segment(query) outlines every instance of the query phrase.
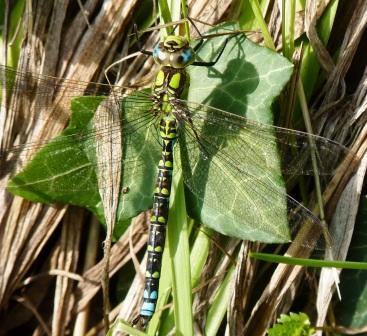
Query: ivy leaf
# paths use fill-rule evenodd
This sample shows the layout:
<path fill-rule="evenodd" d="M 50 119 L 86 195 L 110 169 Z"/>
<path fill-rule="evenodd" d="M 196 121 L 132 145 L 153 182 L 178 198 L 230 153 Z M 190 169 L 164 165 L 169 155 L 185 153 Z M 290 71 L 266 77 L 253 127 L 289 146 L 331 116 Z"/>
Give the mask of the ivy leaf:
<path fill-rule="evenodd" d="M 301 312 L 299 314 L 291 312 L 289 315 L 282 314 L 273 327 L 268 330 L 268 335 L 271 336 L 311 336 L 315 333 L 315 329 L 310 326 L 310 322 L 309 318 L 306 314 Z"/>
<path fill-rule="evenodd" d="M 290 240 L 287 215 L 286 191 L 281 171 L 281 165 L 277 146 L 268 143 L 264 149 L 254 138 L 253 134 L 262 131 L 244 132 L 236 131 L 236 119 L 231 123 L 226 121 L 231 116 L 221 116 L 221 112 L 204 108 L 203 118 L 208 120 L 199 131 L 205 135 L 206 139 L 220 149 L 220 154 L 215 153 L 212 158 L 200 160 L 202 148 L 196 147 L 196 155 L 192 154 L 192 148 L 186 152 L 181 150 L 184 172 L 192 169 L 192 180 L 187 182 L 186 202 L 189 215 L 215 230 L 229 236 L 255 241 L 272 242 L 286 242 Z M 198 57 L 204 61 L 215 59 L 221 47 L 226 43 L 223 53 L 213 67 L 189 67 L 191 81 L 188 100 L 200 103 L 268 125 L 273 124 L 273 115 L 271 107 L 275 99 L 280 93 L 292 74 L 293 66 L 288 60 L 269 49 L 257 45 L 241 35 L 235 35 L 229 38 L 225 36 L 209 39 L 200 50 Z M 257 163 L 253 165 L 245 163 L 247 155 L 258 158 Z M 237 26 L 227 24 L 217 30 L 227 29 L 236 30 Z M 267 162 L 274 162 L 273 166 L 270 170 L 265 166 Z M 232 167 L 237 164 L 242 167 L 236 171 Z M 211 124 L 209 115 L 218 122 Z M 246 148 L 240 146 L 239 137 Z M 237 174 L 249 174 L 238 178 Z M 254 190 L 255 180 L 258 190 Z M 251 176 L 246 182 L 246 176 Z M 274 205 L 270 211 L 270 204 Z M 242 120 L 240 128 L 244 125 Z"/>
<path fill-rule="evenodd" d="M 49 143 L 41 148 L 23 170 L 11 179 L 8 185 L 7 189 L 14 194 L 35 202 L 39 202 L 49 204 L 54 203 L 71 204 L 87 208 L 94 212 L 100 219 L 104 218 L 100 206 L 100 197 L 98 192 L 95 166 L 88 156 L 86 150 L 88 141 L 90 141 L 90 137 L 86 136 L 90 131 L 90 124 L 96 109 L 106 97 L 81 97 L 72 101 L 71 106 L 71 115 L 68 127 L 58 136 Z"/>

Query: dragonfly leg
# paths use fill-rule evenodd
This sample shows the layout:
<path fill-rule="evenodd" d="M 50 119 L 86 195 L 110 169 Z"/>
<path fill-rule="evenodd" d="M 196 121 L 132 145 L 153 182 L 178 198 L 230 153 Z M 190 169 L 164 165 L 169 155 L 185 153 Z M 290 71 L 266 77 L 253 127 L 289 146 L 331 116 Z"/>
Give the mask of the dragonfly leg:
<path fill-rule="evenodd" d="M 231 37 L 227 37 L 224 41 L 220 49 L 219 53 L 214 61 L 207 62 L 197 61 L 193 62 L 191 65 L 195 66 L 199 66 L 210 67 L 215 65 L 218 61 L 222 55 L 223 52 L 230 38 Z M 200 44 L 199 48 L 202 44 L 204 40 L 201 40 L 198 45 Z"/>

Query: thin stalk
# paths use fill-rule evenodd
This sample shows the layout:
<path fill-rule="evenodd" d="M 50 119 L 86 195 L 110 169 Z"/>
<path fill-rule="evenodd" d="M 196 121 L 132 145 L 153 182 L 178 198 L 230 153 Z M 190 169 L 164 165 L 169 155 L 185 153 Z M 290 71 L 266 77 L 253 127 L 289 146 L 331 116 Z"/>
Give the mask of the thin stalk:
<path fill-rule="evenodd" d="M 2 35 L 3 41 L 3 49 L 0 44 L 0 53 L 1 51 L 0 61 L 2 57 L 5 65 L 7 65 L 8 51 L 8 31 L 10 11 L 10 5 L 9 1 L 5 1 L 4 16 L 3 30 Z M 3 134 L 0 138 L 0 149 L 1 151 L 7 142 L 5 138 L 5 132 L 7 116 L 7 108 L 1 108 L 2 112 L 0 116 L 0 134 Z M 3 106 L 5 107 L 8 100 L 5 73 L 0 76 L 0 87 L 2 88 L 0 94 L 0 100 Z"/>
<path fill-rule="evenodd" d="M 294 50 L 294 37 L 295 17 L 296 5 L 294 0 L 287 1 L 282 0 L 282 41 L 283 55 L 289 59 L 292 57 Z"/>
<path fill-rule="evenodd" d="M 159 9 L 159 14 L 164 23 L 171 22 L 172 22 L 172 18 L 168 3 L 167 2 L 166 0 L 160 0 L 158 1 Z M 166 29 L 166 34 L 170 35 L 173 31 L 173 29 L 171 26 L 167 26 Z"/>
<path fill-rule="evenodd" d="M 93 216 L 89 230 L 87 241 L 85 260 L 83 267 L 83 272 L 87 271 L 90 268 L 95 264 L 97 252 L 99 231 L 100 225 L 97 219 Z M 73 331 L 73 336 L 82 336 L 86 334 L 87 330 L 90 308 L 89 303 L 84 309 L 77 314 L 75 323 Z"/>
<path fill-rule="evenodd" d="M 182 17 L 181 13 L 182 13 L 181 9 L 182 1 L 180 0 L 171 0 L 170 4 L 170 8 L 172 21 L 177 21 L 181 19 Z M 175 34 L 180 36 L 184 35 L 184 33 L 180 24 L 175 31 Z M 174 32 L 173 30 L 171 33 L 172 35 Z"/>
<path fill-rule="evenodd" d="M 283 55 L 289 59 L 288 47 L 287 43 L 286 34 L 286 23 L 285 25 L 286 18 L 286 14 L 285 16 L 286 10 L 286 5 L 285 0 L 282 0 L 282 4 L 281 13 L 282 17 L 281 21 L 282 39 L 282 43 Z"/>
<path fill-rule="evenodd" d="M 185 19 L 189 16 L 188 9 L 187 1 L 185 0 L 181 0 L 181 5 L 182 17 Z M 190 33 L 189 22 L 186 20 L 184 24 L 185 34 L 186 38 L 190 41 Z"/>
<path fill-rule="evenodd" d="M 312 137 L 313 131 L 308 109 L 307 102 L 302 82 L 303 81 L 299 78 L 297 82 L 297 92 L 299 99 L 304 121 L 308 137 L 308 140 L 310 145 L 312 166 L 314 175 L 315 184 L 317 200 L 319 208 L 319 216 L 322 222 L 325 220 L 325 216 L 324 212 L 322 194 L 321 189 L 321 185 L 319 176 L 319 172 L 317 164 L 316 152 L 316 146 Z"/>
<path fill-rule="evenodd" d="M 289 47 L 290 55 L 292 55 L 294 51 L 295 47 L 294 46 L 294 38 L 295 34 L 294 30 L 295 26 L 296 5 L 295 0 L 291 0 L 290 3 L 290 17 L 289 36 Z"/>
<path fill-rule="evenodd" d="M 304 258 L 299 258 L 284 256 L 277 255 L 265 253 L 253 252 L 248 253 L 252 258 L 268 262 L 277 263 L 287 264 L 292 265 L 314 267 L 330 267 L 344 269 L 354 269 L 367 270 L 367 263 L 362 262 L 340 261 L 335 261 L 314 259 Z"/>

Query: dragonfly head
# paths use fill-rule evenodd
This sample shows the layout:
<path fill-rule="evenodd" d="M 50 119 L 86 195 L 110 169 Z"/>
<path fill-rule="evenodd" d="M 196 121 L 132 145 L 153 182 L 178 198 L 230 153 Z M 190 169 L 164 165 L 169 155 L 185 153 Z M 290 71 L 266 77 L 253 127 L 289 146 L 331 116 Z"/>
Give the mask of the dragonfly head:
<path fill-rule="evenodd" d="M 195 54 L 192 48 L 191 48 L 187 39 L 183 37 L 179 36 L 169 35 L 153 49 L 153 57 L 156 63 L 162 66 L 167 66 L 175 68 L 183 68 L 194 62 Z"/>

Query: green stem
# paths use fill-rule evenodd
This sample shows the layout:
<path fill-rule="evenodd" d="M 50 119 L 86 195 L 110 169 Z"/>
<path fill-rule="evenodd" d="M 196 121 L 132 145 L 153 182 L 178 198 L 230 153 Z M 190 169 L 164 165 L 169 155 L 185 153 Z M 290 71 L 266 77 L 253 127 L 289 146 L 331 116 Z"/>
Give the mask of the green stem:
<path fill-rule="evenodd" d="M 314 176 L 316 191 L 317 199 L 319 207 L 320 214 L 320 218 L 323 222 L 325 218 L 324 212 L 322 195 L 321 190 L 321 185 L 320 181 L 318 168 L 316 154 L 316 146 L 313 137 L 312 138 L 313 131 L 306 98 L 301 78 L 299 78 L 297 82 L 297 92 L 299 99 L 304 121 L 307 133 L 310 146 L 310 150 L 312 165 Z"/>
<path fill-rule="evenodd" d="M 168 23 L 173 21 L 172 20 L 171 12 L 168 5 L 167 0 L 160 0 L 158 1 L 160 16 L 164 23 Z M 172 26 L 168 26 L 167 25 L 166 30 L 167 35 L 169 35 L 173 33 L 173 28 Z"/>
<path fill-rule="evenodd" d="M 171 199 L 170 206 L 170 213 L 168 223 L 168 230 L 167 234 L 169 251 L 171 258 L 172 282 L 172 288 L 175 320 L 176 334 L 187 335 L 193 335 L 192 302 L 190 264 L 189 233 L 187 220 L 184 189 L 181 172 L 176 171 L 173 176 L 172 187 L 174 194 Z"/>
<path fill-rule="evenodd" d="M 187 18 L 189 14 L 188 12 L 188 8 L 187 1 L 185 0 L 181 0 L 181 4 L 182 16 L 183 18 Z M 185 30 L 185 36 L 190 42 L 190 32 L 189 23 L 187 20 L 184 24 Z"/>
<path fill-rule="evenodd" d="M 254 252 L 250 252 L 250 257 L 260 260 L 275 263 L 279 263 L 292 265 L 314 267 L 331 267 L 343 269 L 354 269 L 367 270 L 367 263 L 360 262 L 342 261 L 334 261 L 300 258 L 296 258 L 292 257 L 282 256 L 271 254 Z"/>
<path fill-rule="evenodd" d="M 270 34 L 266 23 L 262 15 L 261 9 L 258 1 L 256 0 L 249 0 L 249 2 L 252 8 L 253 12 L 262 32 L 264 38 L 265 46 L 273 50 L 275 50 L 276 49 L 274 43 Z"/>
<path fill-rule="evenodd" d="M 212 303 L 208 312 L 207 318 L 207 322 L 205 326 L 205 336 L 213 336 L 218 335 L 219 328 L 226 313 L 228 308 L 228 303 L 233 289 L 231 285 L 235 269 L 235 267 L 231 266 L 228 271 L 220 286 L 215 294 L 215 297 Z"/>
<path fill-rule="evenodd" d="M 295 0 L 285 1 L 287 0 L 282 0 L 282 39 L 283 55 L 289 59 L 292 57 L 294 50 L 294 37 L 295 17 L 296 7 Z"/>

